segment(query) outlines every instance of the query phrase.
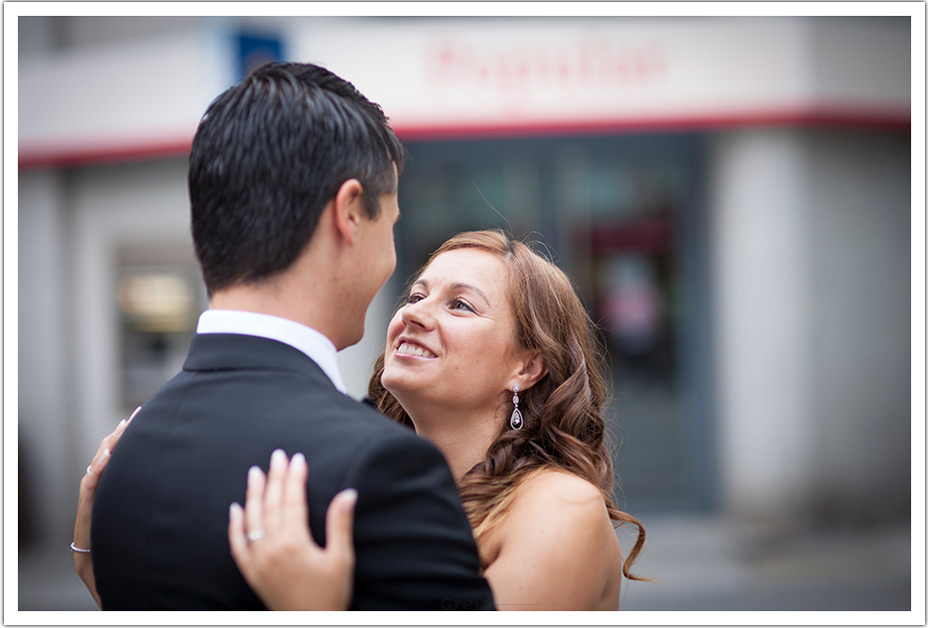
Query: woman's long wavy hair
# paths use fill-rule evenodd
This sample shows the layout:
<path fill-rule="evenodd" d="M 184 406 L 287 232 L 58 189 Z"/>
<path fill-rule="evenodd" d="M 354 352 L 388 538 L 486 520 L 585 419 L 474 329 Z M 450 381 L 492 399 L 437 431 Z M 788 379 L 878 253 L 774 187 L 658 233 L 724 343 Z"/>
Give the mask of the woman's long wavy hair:
<path fill-rule="evenodd" d="M 433 253 L 426 266 L 439 255 L 457 249 L 476 249 L 496 255 L 508 267 L 509 293 L 515 320 L 515 339 L 517 346 L 538 352 L 543 358 L 547 372 L 535 385 L 519 394 L 524 423 L 522 430 L 509 429 L 508 421 L 500 421 L 500 429 L 485 458 L 466 473 L 458 483 L 458 490 L 477 541 L 501 520 L 520 485 L 545 469 L 562 470 L 585 478 L 600 490 L 610 517 L 617 525 L 630 524 L 638 528 L 637 540 L 623 563 L 623 574 L 630 579 L 642 579 L 630 573 L 630 567 L 639 555 L 645 540 L 645 529 L 636 518 L 619 510 L 613 500 L 613 466 L 605 444 L 606 431 L 602 412 L 608 393 L 603 374 L 605 361 L 601 337 L 567 277 L 559 268 L 525 244 L 512 239 L 501 230 L 464 232 L 451 238 Z M 412 427 L 411 420 L 397 400 L 381 384 L 385 358 L 382 354 L 377 360 L 369 386 L 369 397 L 381 411 L 396 421 Z"/>

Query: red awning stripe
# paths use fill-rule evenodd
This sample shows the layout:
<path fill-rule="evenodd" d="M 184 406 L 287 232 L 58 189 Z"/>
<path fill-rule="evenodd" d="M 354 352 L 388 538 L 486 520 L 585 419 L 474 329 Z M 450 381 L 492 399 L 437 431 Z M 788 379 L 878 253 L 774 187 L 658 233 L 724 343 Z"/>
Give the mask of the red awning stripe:
<path fill-rule="evenodd" d="M 683 131 L 708 131 L 751 126 L 834 126 L 906 131 L 911 129 L 910 112 L 867 110 L 810 110 L 731 113 L 724 114 L 601 120 L 571 120 L 540 122 L 484 124 L 436 125 L 394 124 L 394 130 L 403 142 L 564 136 Z M 103 163 L 123 162 L 165 157 L 178 157 L 188 154 L 192 138 L 178 138 L 170 140 L 130 140 L 100 144 L 31 146 L 21 143 L 19 150 L 19 166 L 20 170 L 46 167 L 71 167 Z"/>

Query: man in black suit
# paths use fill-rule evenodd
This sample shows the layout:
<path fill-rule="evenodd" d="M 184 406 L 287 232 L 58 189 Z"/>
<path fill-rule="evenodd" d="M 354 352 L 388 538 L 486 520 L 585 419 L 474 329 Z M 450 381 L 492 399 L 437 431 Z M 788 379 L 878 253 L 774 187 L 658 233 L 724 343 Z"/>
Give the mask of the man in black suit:
<path fill-rule="evenodd" d="M 335 352 L 361 340 L 366 308 L 396 266 L 392 230 L 398 217 L 397 180 L 405 155 L 381 110 L 341 79 L 318 66 L 271 63 L 216 98 L 204 115 L 191 148 L 189 175 L 193 239 L 210 297 L 210 308 L 201 317 L 182 371 L 144 405 L 116 446 L 98 487 L 93 511 L 91 541 L 96 584 L 104 609 L 263 609 L 233 563 L 226 535 L 230 502 L 244 502 L 246 472 L 252 465 L 265 466 L 273 449 L 304 453 L 311 467 L 307 491 L 312 535 L 324 545 L 325 510 L 334 495 L 348 486 L 358 490 L 354 532 L 356 564 L 352 610 L 492 609 L 492 594 L 480 574 L 476 549 L 447 464 L 433 445 L 344 394 Z"/>

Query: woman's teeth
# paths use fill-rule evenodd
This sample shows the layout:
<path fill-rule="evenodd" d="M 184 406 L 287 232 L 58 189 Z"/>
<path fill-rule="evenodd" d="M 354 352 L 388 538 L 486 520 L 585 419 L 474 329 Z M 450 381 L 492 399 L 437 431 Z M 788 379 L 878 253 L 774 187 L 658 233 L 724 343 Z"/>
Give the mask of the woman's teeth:
<path fill-rule="evenodd" d="M 402 354 L 429 358 L 437 357 L 430 351 L 420 346 L 411 344 L 406 342 L 401 343 L 396 352 Z"/>

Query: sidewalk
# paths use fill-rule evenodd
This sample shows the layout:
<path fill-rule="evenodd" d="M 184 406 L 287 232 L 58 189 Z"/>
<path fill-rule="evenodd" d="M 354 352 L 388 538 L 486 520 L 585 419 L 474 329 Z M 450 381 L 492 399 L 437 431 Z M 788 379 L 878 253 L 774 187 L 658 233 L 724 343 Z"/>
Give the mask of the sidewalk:
<path fill-rule="evenodd" d="M 633 571 L 640 575 L 656 578 L 659 582 L 632 582 L 626 587 L 621 604 L 622 610 L 701 611 L 748 611 L 799 610 L 808 611 L 909 610 L 911 591 L 911 556 L 909 527 L 900 525 L 871 529 L 808 533 L 797 537 L 764 542 L 756 532 L 717 517 L 674 516 L 663 518 L 644 518 L 648 537 L 643 554 Z M 631 547 L 625 533 L 620 533 L 624 549 Z"/>
<path fill-rule="evenodd" d="M 19 580 L 18 584 L 19 610 L 23 611 L 30 610 L 55 611 L 64 610 L 97 610 L 97 606 L 76 574 L 70 548 L 67 539 L 58 546 L 38 548 L 28 552 L 21 553 L 19 557 Z"/>

